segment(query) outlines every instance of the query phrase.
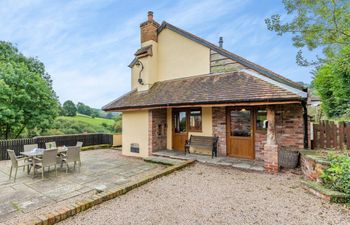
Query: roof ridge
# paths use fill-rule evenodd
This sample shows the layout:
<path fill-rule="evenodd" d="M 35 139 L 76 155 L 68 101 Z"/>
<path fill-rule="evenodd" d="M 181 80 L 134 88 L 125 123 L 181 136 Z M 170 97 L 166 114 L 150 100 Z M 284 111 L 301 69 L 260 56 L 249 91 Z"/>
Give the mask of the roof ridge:
<path fill-rule="evenodd" d="M 213 50 L 225 55 L 225 56 L 234 60 L 254 70 L 255 70 L 272 79 L 290 86 L 301 90 L 302 90 L 306 89 L 301 85 L 287 78 L 253 62 L 243 57 L 233 53 L 225 49 L 221 48 L 210 42 L 189 32 L 184 30 L 169 23 L 165 21 L 163 21 L 157 31 L 159 34 L 166 27 L 194 41 L 198 42 L 203 45 L 204 45 Z"/>

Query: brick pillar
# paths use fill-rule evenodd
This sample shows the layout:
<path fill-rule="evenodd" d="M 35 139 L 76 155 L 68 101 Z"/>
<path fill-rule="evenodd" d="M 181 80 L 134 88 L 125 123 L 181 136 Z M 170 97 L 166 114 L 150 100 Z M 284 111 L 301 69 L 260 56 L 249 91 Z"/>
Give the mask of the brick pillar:
<path fill-rule="evenodd" d="M 149 113 L 149 127 L 148 132 L 149 132 L 148 136 L 149 144 L 149 155 L 158 150 L 162 150 L 166 149 L 167 137 L 167 113 L 166 109 L 156 109 L 154 110 L 150 110 Z"/>
<path fill-rule="evenodd" d="M 264 146 L 263 156 L 264 160 L 264 167 L 266 172 L 277 173 L 279 170 L 278 160 L 279 146 L 277 143 L 276 138 L 276 127 L 275 112 L 275 108 L 273 107 L 267 107 L 267 118 L 268 122 L 267 137 L 266 143 Z"/>
<path fill-rule="evenodd" d="M 226 156 L 226 130 L 226 108 L 224 107 L 213 107 L 212 110 L 212 117 L 213 135 L 217 136 L 219 138 L 218 143 L 218 155 L 221 156 Z"/>

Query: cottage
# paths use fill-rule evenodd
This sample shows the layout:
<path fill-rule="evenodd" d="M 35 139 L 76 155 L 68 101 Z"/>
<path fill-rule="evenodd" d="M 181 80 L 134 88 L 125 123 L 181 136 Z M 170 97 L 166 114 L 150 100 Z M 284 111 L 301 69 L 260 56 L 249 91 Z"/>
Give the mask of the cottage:
<path fill-rule="evenodd" d="M 159 150 L 169 149 L 175 151 L 184 151 L 185 142 L 189 139 L 190 135 L 203 136 L 218 136 L 218 156 L 235 157 L 264 161 L 265 169 L 274 172 L 278 171 L 278 153 L 281 148 L 302 148 L 307 147 L 307 114 L 306 110 L 307 90 L 302 86 L 276 73 L 228 51 L 223 48 L 223 41 L 221 37 L 218 46 L 166 22 L 158 23 L 153 19 L 153 13 L 149 11 L 147 21 L 140 25 L 141 33 L 141 47 L 136 51 L 134 60 L 130 63 L 131 73 L 131 91 L 103 107 L 104 111 L 117 111 L 123 113 L 123 119 L 122 154 L 129 156 L 146 157 Z M 191 148 L 191 152 L 210 154 L 207 149 Z"/>

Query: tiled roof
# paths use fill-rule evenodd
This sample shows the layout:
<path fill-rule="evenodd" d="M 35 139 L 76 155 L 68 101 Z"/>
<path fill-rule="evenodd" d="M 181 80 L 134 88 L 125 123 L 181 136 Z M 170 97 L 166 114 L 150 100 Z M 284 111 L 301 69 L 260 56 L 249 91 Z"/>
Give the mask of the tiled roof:
<path fill-rule="evenodd" d="M 168 106 L 195 105 L 211 104 L 249 102 L 267 102 L 297 100 L 303 100 L 300 96 L 287 90 L 269 83 L 268 82 L 243 72 L 230 72 L 230 73 L 202 75 L 164 81 L 156 82 L 148 91 L 140 91 L 134 90 L 117 99 L 103 107 L 103 110 L 110 111 L 114 111 L 141 108 L 163 107 Z"/>

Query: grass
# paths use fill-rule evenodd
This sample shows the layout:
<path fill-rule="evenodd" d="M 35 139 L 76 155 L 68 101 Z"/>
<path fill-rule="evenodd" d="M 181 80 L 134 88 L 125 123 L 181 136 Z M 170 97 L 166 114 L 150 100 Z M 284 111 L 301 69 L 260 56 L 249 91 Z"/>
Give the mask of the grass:
<path fill-rule="evenodd" d="M 78 115 L 73 117 L 61 116 L 57 118 L 64 118 L 65 120 L 72 121 L 77 121 L 86 123 L 93 126 L 98 126 L 103 124 L 104 123 L 108 125 L 112 125 L 113 126 L 115 122 L 114 121 L 113 119 L 99 118 L 96 117 L 94 118 L 84 115 L 78 114 Z"/>

